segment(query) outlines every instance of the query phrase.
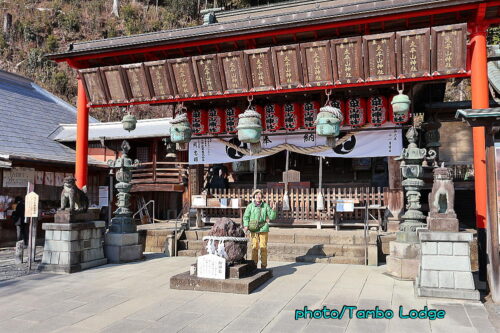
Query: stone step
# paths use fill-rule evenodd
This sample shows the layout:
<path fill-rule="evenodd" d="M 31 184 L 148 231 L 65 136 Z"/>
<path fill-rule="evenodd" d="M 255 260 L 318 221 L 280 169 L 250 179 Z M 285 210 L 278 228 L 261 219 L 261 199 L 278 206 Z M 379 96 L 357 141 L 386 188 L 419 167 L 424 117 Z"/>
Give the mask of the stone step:
<path fill-rule="evenodd" d="M 303 262 L 318 263 L 339 264 L 343 264 L 364 265 L 365 262 L 364 257 L 332 256 L 312 255 L 303 255 L 299 256 L 291 255 L 276 255 L 268 253 L 268 261 L 291 262 Z"/>
<path fill-rule="evenodd" d="M 337 256 L 341 256 L 364 257 L 365 251 L 364 246 L 358 245 L 345 245 L 323 244 L 300 244 L 278 243 L 268 243 L 268 253 L 276 253 L 285 255 L 289 254 L 294 255 Z"/>
<path fill-rule="evenodd" d="M 178 252 L 178 256 L 192 257 L 196 257 L 200 255 L 201 255 L 201 251 L 199 250 L 179 250 Z"/>
<path fill-rule="evenodd" d="M 201 250 L 204 246 L 204 241 L 196 240 L 180 240 L 178 244 L 179 248 L 179 250 Z"/>

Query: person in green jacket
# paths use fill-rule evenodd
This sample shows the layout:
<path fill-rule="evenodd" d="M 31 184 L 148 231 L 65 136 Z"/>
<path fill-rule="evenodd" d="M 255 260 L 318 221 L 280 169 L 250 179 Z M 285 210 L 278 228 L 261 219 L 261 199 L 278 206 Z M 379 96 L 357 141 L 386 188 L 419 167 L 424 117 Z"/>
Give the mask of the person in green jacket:
<path fill-rule="evenodd" d="M 243 218 L 243 226 L 246 233 L 248 230 L 250 220 L 259 220 L 261 225 L 262 225 L 258 231 L 251 231 L 252 249 L 252 259 L 257 266 L 258 263 L 258 252 L 260 246 L 261 264 L 261 269 L 267 269 L 267 247 L 269 227 L 269 221 L 276 219 L 276 203 L 272 202 L 270 205 L 262 201 L 262 194 L 261 190 L 254 190 L 252 194 L 254 200 L 246 208 Z"/>

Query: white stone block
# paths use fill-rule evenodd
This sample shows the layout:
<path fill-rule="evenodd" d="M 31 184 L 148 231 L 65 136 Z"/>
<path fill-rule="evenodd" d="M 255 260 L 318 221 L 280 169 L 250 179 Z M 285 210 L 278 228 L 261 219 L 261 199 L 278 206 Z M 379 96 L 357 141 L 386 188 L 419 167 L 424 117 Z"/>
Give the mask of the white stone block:
<path fill-rule="evenodd" d="M 53 230 L 46 230 L 45 233 L 45 240 L 52 240 L 53 238 Z"/>
<path fill-rule="evenodd" d="M 55 230 L 53 231 L 53 235 L 52 239 L 55 240 L 60 240 L 61 238 L 61 231 L 59 230 Z"/>
<path fill-rule="evenodd" d="M 437 287 L 439 286 L 438 275 L 438 271 L 426 270 L 422 270 L 421 272 L 420 281 L 422 286 L 427 287 Z"/>
<path fill-rule="evenodd" d="M 70 263 L 70 252 L 63 252 L 59 254 L 59 265 L 69 265 Z"/>
<path fill-rule="evenodd" d="M 138 233 L 125 233 L 121 234 L 117 233 L 107 233 L 105 236 L 105 244 L 107 245 L 118 246 L 137 245 L 138 243 Z"/>
<path fill-rule="evenodd" d="M 55 265 L 59 264 L 59 252 L 52 252 L 51 255 L 50 264 L 55 264 Z"/>
<path fill-rule="evenodd" d="M 423 255 L 433 255 L 437 254 L 437 242 L 422 242 L 421 245 L 421 250 Z"/>
<path fill-rule="evenodd" d="M 471 272 L 455 272 L 454 275 L 455 284 L 455 288 L 460 289 L 467 289 L 474 290 L 475 288 L 473 277 Z"/>
<path fill-rule="evenodd" d="M 88 230 L 81 230 L 80 232 L 81 236 L 80 238 L 84 240 L 90 239 L 91 237 L 91 230 L 87 229 Z"/>
<path fill-rule="evenodd" d="M 470 260 L 469 256 L 452 256 L 430 255 L 422 255 L 422 269 L 427 270 L 452 271 L 460 271 L 469 272 L 471 271 Z"/>
<path fill-rule="evenodd" d="M 470 249 L 469 247 L 469 243 L 461 242 L 457 242 L 459 243 L 453 243 L 453 255 L 458 256 L 469 256 L 470 252 L 469 254 Z"/>
<path fill-rule="evenodd" d="M 441 255 L 453 255 L 453 243 L 451 242 L 437 242 L 438 250 L 438 254 Z"/>
<path fill-rule="evenodd" d="M 50 264 L 51 260 L 51 253 L 50 251 L 44 250 L 42 259 L 42 263 L 45 264 Z"/>
<path fill-rule="evenodd" d="M 74 230 L 70 231 L 70 230 L 66 231 L 62 231 L 61 234 L 61 240 L 68 241 L 78 240 L 78 231 Z"/>
<path fill-rule="evenodd" d="M 439 288 L 454 288 L 454 279 L 453 272 L 449 271 L 441 271 L 437 274 L 439 274 Z"/>

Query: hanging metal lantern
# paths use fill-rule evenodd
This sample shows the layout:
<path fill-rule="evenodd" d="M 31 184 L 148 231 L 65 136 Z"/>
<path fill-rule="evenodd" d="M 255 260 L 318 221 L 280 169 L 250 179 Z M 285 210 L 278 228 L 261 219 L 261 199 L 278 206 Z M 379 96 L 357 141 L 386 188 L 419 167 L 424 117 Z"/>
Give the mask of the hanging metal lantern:
<path fill-rule="evenodd" d="M 251 153 L 256 153 L 260 151 L 260 141 L 262 130 L 262 126 L 261 115 L 259 112 L 252 110 L 249 105 L 249 108 L 243 113 L 238 116 L 239 118 L 237 129 L 238 131 L 238 139 L 243 143 L 249 143 Z"/>
<path fill-rule="evenodd" d="M 392 122 L 398 124 L 406 123 L 409 119 L 409 113 L 411 102 L 408 95 L 403 94 L 403 90 L 398 90 L 399 94 L 393 97 L 391 102 L 392 108 Z"/>
<path fill-rule="evenodd" d="M 191 140 L 192 132 L 188 118 L 185 113 L 181 113 L 176 116 L 171 122 L 170 133 L 170 139 L 172 143 L 187 143 Z"/>
<path fill-rule="evenodd" d="M 321 108 L 318 114 L 315 122 L 316 130 L 316 135 L 327 137 L 327 144 L 333 148 L 335 144 L 335 139 L 340 133 L 340 123 L 342 122 L 343 118 L 342 112 L 337 108 L 335 108 L 329 105 L 326 105 Z"/>
<path fill-rule="evenodd" d="M 135 116 L 129 113 L 128 113 L 123 117 L 122 121 L 123 129 L 129 131 L 135 130 L 137 122 L 137 120 Z"/>

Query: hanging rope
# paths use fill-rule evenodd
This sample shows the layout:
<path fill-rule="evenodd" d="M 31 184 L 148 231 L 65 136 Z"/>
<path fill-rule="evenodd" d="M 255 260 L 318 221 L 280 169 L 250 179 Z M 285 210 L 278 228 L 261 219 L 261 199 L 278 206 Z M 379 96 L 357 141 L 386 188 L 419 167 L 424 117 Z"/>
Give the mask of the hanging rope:
<path fill-rule="evenodd" d="M 327 145 L 323 145 L 311 147 L 306 148 L 297 146 L 292 144 L 284 143 L 271 148 L 263 149 L 259 152 L 251 155 L 249 149 L 242 148 L 235 145 L 220 138 L 215 138 L 219 141 L 223 143 L 227 146 L 234 149 L 242 154 L 252 156 L 265 156 L 275 154 L 281 151 L 286 150 L 302 154 L 309 154 L 320 153 L 332 149 L 332 147 Z M 341 139 L 337 140 L 334 146 L 338 146 L 349 140 L 355 133 L 354 131 L 348 133 Z"/>

